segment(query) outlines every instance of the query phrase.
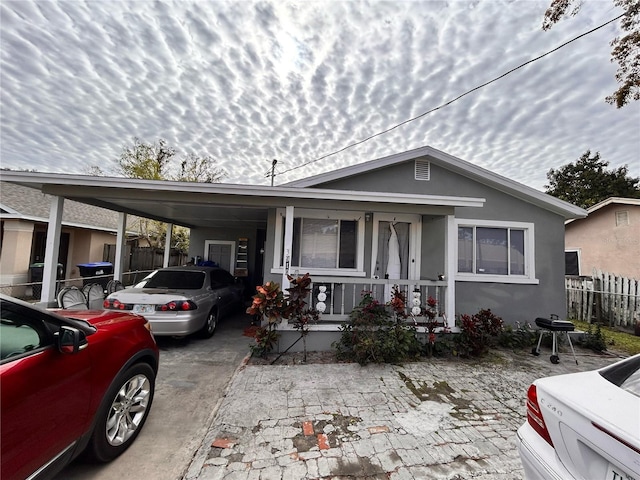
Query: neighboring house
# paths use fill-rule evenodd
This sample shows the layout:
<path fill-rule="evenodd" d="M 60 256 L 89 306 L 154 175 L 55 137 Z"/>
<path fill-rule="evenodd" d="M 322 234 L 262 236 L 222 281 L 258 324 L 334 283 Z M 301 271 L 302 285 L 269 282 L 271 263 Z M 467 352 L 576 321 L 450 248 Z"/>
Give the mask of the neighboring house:
<path fill-rule="evenodd" d="M 191 183 L 29 173 L 2 172 L 3 180 L 29 185 L 57 195 L 191 228 L 189 257 L 214 261 L 245 279 L 250 289 L 270 279 L 288 287 L 287 275 L 311 274 L 314 285 L 312 305 L 317 305 L 325 295 L 318 296 L 320 286 L 326 287 L 325 311 L 306 343 L 309 349 L 327 348 L 339 335 L 339 326 L 359 302 L 363 290 L 371 291 L 383 302 L 394 284 L 409 294 L 419 288 L 424 302 L 429 295 L 436 298 L 445 323 L 452 328 L 460 314 L 473 314 L 486 307 L 509 323 L 534 321 L 537 316 L 564 315 L 566 310 L 564 279 L 564 221 L 586 216 L 585 210 L 428 146 L 274 187 L 244 185 Z M 298 332 L 286 322 L 278 327 L 282 333 L 280 349 L 285 349 L 299 337 Z M 122 276 L 121 260 L 116 258 L 115 276 Z"/>
<path fill-rule="evenodd" d="M 567 275 L 576 275 L 591 276 L 595 269 L 620 276 L 629 278 L 640 279 L 640 199 L 611 197 L 587 209 L 588 217 L 580 219 L 567 219 L 565 226 L 565 239 L 566 271 Z"/>
<path fill-rule="evenodd" d="M 47 231 L 52 197 L 32 188 L 6 182 L 1 182 L 0 187 L 0 224 L 1 228 L 0 255 L 0 285 L 10 285 L 23 284 L 30 281 L 30 265 L 44 261 Z M 80 277 L 76 264 L 103 261 L 104 244 L 115 244 L 118 220 L 118 212 L 73 201 L 66 201 L 63 215 L 58 260 L 62 267 L 62 278 L 75 278 Z M 2 290 L 13 295 L 24 295 L 24 288 L 17 287 L 10 292 Z"/>

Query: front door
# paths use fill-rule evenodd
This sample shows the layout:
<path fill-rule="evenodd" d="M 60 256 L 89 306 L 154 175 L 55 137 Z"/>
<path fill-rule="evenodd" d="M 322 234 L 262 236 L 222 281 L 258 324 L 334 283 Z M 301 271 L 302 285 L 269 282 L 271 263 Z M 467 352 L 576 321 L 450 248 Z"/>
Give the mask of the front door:
<path fill-rule="evenodd" d="M 373 234 L 372 257 L 372 277 L 383 279 L 420 279 L 420 216 L 406 215 L 390 215 L 376 214 Z"/>

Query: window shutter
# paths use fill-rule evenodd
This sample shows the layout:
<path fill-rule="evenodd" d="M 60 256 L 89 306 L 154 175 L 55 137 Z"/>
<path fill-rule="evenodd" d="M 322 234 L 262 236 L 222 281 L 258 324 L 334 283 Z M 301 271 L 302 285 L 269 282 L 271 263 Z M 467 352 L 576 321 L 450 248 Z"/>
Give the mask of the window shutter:
<path fill-rule="evenodd" d="M 430 181 L 430 162 L 426 160 L 415 160 L 415 180 Z"/>

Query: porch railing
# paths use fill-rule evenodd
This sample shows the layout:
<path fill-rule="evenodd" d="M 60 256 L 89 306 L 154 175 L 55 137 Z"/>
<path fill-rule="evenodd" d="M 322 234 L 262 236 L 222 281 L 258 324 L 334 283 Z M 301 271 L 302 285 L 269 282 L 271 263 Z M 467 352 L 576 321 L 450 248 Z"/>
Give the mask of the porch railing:
<path fill-rule="evenodd" d="M 364 292 L 369 292 L 373 298 L 384 304 L 389 300 L 393 286 L 397 285 L 400 291 L 404 293 L 406 299 L 407 313 L 411 312 L 413 293 L 417 288 L 421 294 L 422 307 L 426 305 L 427 299 L 431 297 L 436 300 L 436 310 L 441 318 L 445 312 L 447 281 L 394 279 L 367 279 L 348 277 L 330 277 L 314 276 L 312 286 L 312 304 L 315 308 L 319 301 L 318 296 L 321 292 L 320 287 L 325 287 L 323 292 L 327 298 L 322 302 L 325 306 L 325 310 L 321 317 L 321 323 L 325 324 L 332 323 L 341 323 L 347 320 L 353 309 L 361 302 Z M 414 321 L 410 318 L 409 323 Z"/>

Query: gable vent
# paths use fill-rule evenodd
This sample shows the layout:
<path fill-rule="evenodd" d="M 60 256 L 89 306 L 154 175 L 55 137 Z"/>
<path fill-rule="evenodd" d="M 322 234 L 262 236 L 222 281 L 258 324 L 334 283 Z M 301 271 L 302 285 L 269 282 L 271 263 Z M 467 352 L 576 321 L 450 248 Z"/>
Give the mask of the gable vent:
<path fill-rule="evenodd" d="M 428 181 L 430 180 L 430 162 L 425 160 L 415 160 L 415 180 L 419 180 Z"/>
<path fill-rule="evenodd" d="M 616 222 L 616 226 L 629 225 L 629 222 L 628 211 L 616 211 L 615 214 Z"/>

